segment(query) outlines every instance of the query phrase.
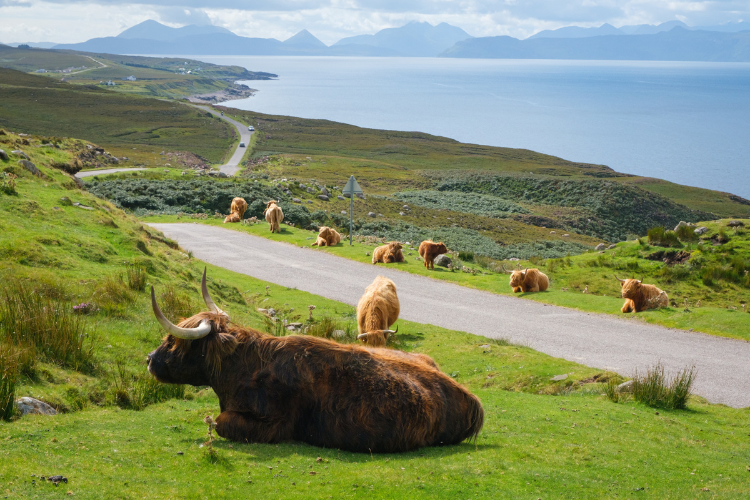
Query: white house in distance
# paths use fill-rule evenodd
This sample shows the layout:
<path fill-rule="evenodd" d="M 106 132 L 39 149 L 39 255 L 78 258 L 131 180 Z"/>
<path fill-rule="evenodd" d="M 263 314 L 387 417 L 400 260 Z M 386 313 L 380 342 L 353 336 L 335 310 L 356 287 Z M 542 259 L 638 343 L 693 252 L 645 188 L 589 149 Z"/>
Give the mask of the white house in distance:
<path fill-rule="evenodd" d="M 133 75 L 131 75 L 122 79 L 125 81 L 135 81 L 137 80 L 135 76 Z"/>

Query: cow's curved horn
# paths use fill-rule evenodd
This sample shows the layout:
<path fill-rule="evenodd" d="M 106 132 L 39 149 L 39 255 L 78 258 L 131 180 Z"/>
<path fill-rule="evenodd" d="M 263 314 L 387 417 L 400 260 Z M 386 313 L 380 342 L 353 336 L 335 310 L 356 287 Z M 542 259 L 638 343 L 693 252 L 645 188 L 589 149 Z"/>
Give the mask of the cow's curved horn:
<path fill-rule="evenodd" d="M 207 288 L 206 267 L 204 267 L 204 272 L 202 278 L 201 288 L 204 301 L 207 307 L 213 312 L 219 314 L 223 314 L 228 316 L 224 311 L 219 308 L 215 304 L 210 296 Z"/>
<path fill-rule="evenodd" d="M 166 331 L 175 337 L 190 340 L 196 340 L 207 336 L 211 331 L 212 327 L 210 321 L 204 319 L 199 326 L 194 328 L 181 328 L 171 323 L 163 314 L 157 304 L 153 285 L 151 291 L 152 308 L 157 320 Z"/>
<path fill-rule="evenodd" d="M 642 284 L 643 280 L 643 278 L 640 280 L 637 281 L 639 282 L 637 283 Z"/>
<path fill-rule="evenodd" d="M 398 331 L 398 325 L 395 330 L 384 330 L 384 332 L 386 332 L 390 334 L 396 334 Z"/>
<path fill-rule="evenodd" d="M 369 333 L 362 333 L 357 336 L 357 340 L 362 340 L 368 336 L 369 336 Z"/>
<path fill-rule="evenodd" d="M 624 279 L 619 279 L 615 274 L 615 277 L 618 281 L 623 282 L 627 281 Z"/>
<path fill-rule="evenodd" d="M 526 267 L 524 271 L 523 270 L 522 274 L 526 274 L 527 270 L 528 272 L 528 267 Z"/>

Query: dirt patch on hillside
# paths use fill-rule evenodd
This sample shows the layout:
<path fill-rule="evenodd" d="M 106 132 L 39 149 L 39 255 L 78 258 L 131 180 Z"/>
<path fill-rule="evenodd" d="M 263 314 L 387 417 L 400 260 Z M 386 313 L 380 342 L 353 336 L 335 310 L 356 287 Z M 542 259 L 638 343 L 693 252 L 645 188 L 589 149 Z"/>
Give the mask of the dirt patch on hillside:
<path fill-rule="evenodd" d="M 650 260 L 661 261 L 668 265 L 683 264 L 690 259 L 691 253 L 687 251 L 683 250 L 678 251 L 674 250 L 663 250 L 652 253 L 646 257 Z"/>

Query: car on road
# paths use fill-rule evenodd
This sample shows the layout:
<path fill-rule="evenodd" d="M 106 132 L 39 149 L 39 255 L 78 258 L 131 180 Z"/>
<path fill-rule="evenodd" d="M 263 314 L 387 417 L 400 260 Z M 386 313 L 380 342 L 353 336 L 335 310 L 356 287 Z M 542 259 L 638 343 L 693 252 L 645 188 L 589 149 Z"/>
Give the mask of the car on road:
<path fill-rule="evenodd" d="M 239 148 L 240 147 L 245 147 L 245 143 L 244 142 L 240 142 Z"/>
<path fill-rule="evenodd" d="M 248 126 L 248 130 L 250 131 L 254 131 L 254 127 L 252 126 Z"/>

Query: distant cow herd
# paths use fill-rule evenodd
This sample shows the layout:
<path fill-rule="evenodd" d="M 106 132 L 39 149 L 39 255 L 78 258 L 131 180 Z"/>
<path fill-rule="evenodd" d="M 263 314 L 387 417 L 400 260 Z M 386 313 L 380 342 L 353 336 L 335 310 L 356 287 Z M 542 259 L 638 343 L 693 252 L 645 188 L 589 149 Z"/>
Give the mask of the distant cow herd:
<path fill-rule="evenodd" d="M 361 452 L 401 452 L 425 446 L 455 444 L 477 436 L 483 425 L 484 414 L 480 401 L 465 388 L 443 373 L 429 356 L 385 348 L 389 339 L 399 331 L 390 329 L 400 315 L 400 305 L 394 281 L 380 275 L 366 288 L 357 305 L 358 345 L 348 345 L 312 336 L 277 337 L 232 323 L 227 313 L 216 306 L 208 293 L 205 269 L 200 289 L 209 311 L 197 314 L 174 325 L 160 312 L 152 286 L 152 308 L 157 319 L 168 334 L 161 346 L 148 355 L 148 371 L 160 382 L 212 387 L 219 397 L 221 413 L 216 420 L 218 435 L 239 442 L 270 443 L 297 440 L 315 445 Z M 668 306 L 667 293 L 636 279 L 621 279 L 621 292 L 626 301 L 621 310 L 626 313 Z M 514 293 L 544 292 L 549 288 L 550 279 L 537 268 L 510 271 L 510 285 Z M 376 248 L 372 255 L 372 264 L 405 262 L 402 244 L 394 241 Z M 434 259 L 449 252 L 444 242 L 422 241 L 418 250 L 426 268 L 434 270 Z M 270 200 L 264 213 L 271 232 L 279 234 L 284 215 L 277 201 Z M 334 228 L 320 227 L 314 246 L 333 246 L 340 243 L 342 237 Z M 243 198 L 234 198 L 224 223 L 241 222 L 248 205 Z"/>

